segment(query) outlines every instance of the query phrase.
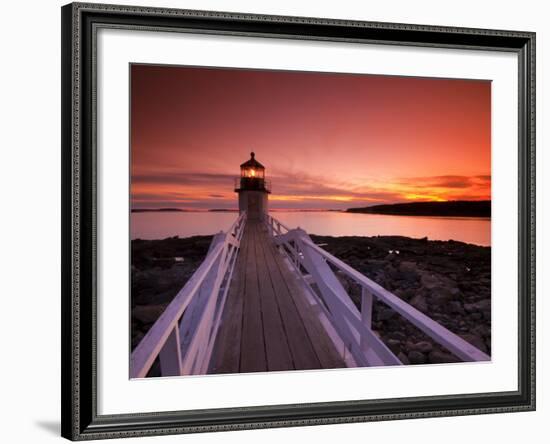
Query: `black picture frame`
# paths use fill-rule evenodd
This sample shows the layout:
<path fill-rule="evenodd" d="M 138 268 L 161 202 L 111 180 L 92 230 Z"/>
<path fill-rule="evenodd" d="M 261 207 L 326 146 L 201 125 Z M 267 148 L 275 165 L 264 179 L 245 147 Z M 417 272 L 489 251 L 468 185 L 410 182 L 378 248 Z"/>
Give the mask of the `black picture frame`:
<path fill-rule="evenodd" d="M 323 424 L 535 410 L 535 33 L 529 32 L 477 29 L 295 17 L 273 16 L 95 4 L 73 3 L 62 7 L 62 80 L 62 376 L 62 437 L 77 440 Z M 436 396 L 217 409 L 126 414 L 102 416 L 97 414 L 96 348 L 96 177 L 95 40 L 98 27 L 161 30 L 285 38 L 450 48 L 512 52 L 517 55 L 519 68 L 519 129 L 518 148 L 519 170 L 519 227 L 518 238 L 519 252 L 518 391 L 446 396 Z"/>

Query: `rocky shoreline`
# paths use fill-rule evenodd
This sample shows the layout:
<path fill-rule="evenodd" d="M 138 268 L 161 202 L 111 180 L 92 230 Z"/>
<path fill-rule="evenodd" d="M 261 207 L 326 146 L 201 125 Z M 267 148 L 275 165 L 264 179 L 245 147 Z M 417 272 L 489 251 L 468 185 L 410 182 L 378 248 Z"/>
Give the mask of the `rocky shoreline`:
<path fill-rule="evenodd" d="M 491 248 L 451 241 L 434 241 L 396 236 L 350 237 L 312 236 L 313 241 L 331 253 L 486 353 L 491 354 Z M 196 236 L 187 238 L 174 237 L 161 240 L 132 240 L 131 298 L 132 320 L 132 349 L 136 346 L 154 322 L 200 264 L 208 251 L 212 236 Z M 404 364 L 416 364 L 454 362 L 458 359 L 384 304 L 375 301 L 373 312 L 373 329 Z M 337 274 L 356 305 L 360 305 L 360 288 L 343 275 Z"/>
<path fill-rule="evenodd" d="M 131 241 L 131 344 L 133 350 L 156 320 L 202 262 L 208 251 L 213 236 L 195 236 L 186 238 L 173 237 L 160 240 L 143 240 L 137 239 Z"/>

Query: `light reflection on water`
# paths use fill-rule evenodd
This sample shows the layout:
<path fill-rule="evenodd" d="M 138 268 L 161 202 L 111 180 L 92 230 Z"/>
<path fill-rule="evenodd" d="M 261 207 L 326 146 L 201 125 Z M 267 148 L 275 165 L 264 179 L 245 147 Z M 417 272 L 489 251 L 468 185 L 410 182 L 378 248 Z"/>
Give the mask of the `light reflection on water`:
<path fill-rule="evenodd" d="M 271 214 L 290 228 L 300 227 L 312 234 L 338 236 L 359 236 L 398 235 L 416 238 L 427 237 L 431 240 L 455 240 L 480 245 L 491 246 L 491 224 L 489 218 L 463 218 L 383 215 L 331 212 L 288 212 L 278 211 Z M 195 235 L 210 235 L 229 228 L 237 216 L 236 212 L 144 212 L 131 214 L 131 239 L 161 239 L 172 236 L 187 237 Z"/>

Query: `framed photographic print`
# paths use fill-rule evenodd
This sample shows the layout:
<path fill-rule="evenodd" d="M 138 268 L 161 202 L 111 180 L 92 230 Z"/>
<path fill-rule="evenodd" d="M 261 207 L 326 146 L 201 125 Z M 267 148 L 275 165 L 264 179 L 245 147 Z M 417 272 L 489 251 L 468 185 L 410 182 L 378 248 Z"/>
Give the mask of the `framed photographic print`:
<path fill-rule="evenodd" d="M 63 204 L 62 283 L 62 436 L 74 440 L 533 410 L 535 406 L 534 306 L 535 34 L 522 32 L 74 3 L 62 8 L 62 200 Z"/>

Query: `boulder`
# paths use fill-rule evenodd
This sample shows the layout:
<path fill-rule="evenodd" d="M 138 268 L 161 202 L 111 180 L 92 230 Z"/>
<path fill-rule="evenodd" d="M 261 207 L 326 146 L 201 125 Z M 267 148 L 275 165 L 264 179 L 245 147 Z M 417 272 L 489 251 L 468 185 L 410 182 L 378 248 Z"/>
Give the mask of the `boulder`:
<path fill-rule="evenodd" d="M 423 273 L 421 276 L 421 282 L 422 284 L 425 288 L 430 290 L 440 285 L 440 281 L 437 277 L 432 274 L 427 273 Z"/>
<path fill-rule="evenodd" d="M 449 353 L 444 352 L 435 350 L 433 350 L 429 355 L 429 362 L 432 363 L 451 363 L 460 362 L 460 359 Z"/>
<path fill-rule="evenodd" d="M 396 315 L 396 312 L 392 309 L 388 307 L 387 308 L 383 307 L 378 310 L 377 316 L 377 320 L 382 321 L 388 320 L 392 318 L 392 317 Z"/>
<path fill-rule="evenodd" d="M 402 261 L 399 266 L 398 269 L 400 273 L 402 278 L 411 281 L 416 281 L 418 278 L 418 273 L 417 266 L 415 262 L 407 261 Z"/>
<path fill-rule="evenodd" d="M 407 355 L 406 355 L 402 352 L 400 352 L 397 356 L 400 361 L 405 365 L 409 365 L 410 363 L 409 359 L 408 359 Z"/>
<path fill-rule="evenodd" d="M 417 291 L 416 289 L 409 287 L 403 290 L 403 298 L 407 300 L 409 300 L 413 298 L 416 295 Z"/>
<path fill-rule="evenodd" d="M 400 277 L 400 273 L 398 271 L 392 264 L 388 264 L 384 269 L 385 276 L 393 280 L 397 279 Z"/>
<path fill-rule="evenodd" d="M 464 309 L 460 301 L 454 300 L 450 300 L 446 305 L 446 310 L 448 313 L 455 314 L 465 314 Z"/>
<path fill-rule="evenodd" d="M 415 262 L 409 261 L 402 261 L 399 265 L 399 270 L 402 272 L 412 272 L 416 273 L 417 271 L 417 265 Z"/>
<path fill-rule="evenodd" d="M 403 332 L 399 331 L 393 331 L 388 334 L 388 338 L 397 340 L 402 341 L 406 340 L 406 336 Z"/>
<path fill-rule="evenodd" d="M 418 351 L 412 350 L 414 351 L 409 351 L 408 356 L 407 354 L 408 359 L 411 364 L 425 364 L 427 361 L 426 356 L 422 353 Z"/>
<path fill-rule="evenodd" d="M 422 312 L 427 312 L 428 308 L 427 301 L 426 303 L 426 298 L 421 294 L 417 294 L 410 302 L 411 305 L 417 309 Z"/>
<path fill-rule="evenodd" d="M 394 339 L 388 339 L 386 342 L 387 345 L 390 350 L 396 355 L 401 352 L 401 341 Z"/>
<path fill-rule="evenodd" d="M 417 351 L 423 353 L 429 353 L 433 350 L 433 346 L 430 342 L 426 341 L 421 341 L 412 345 L 412 350 Z"/>

